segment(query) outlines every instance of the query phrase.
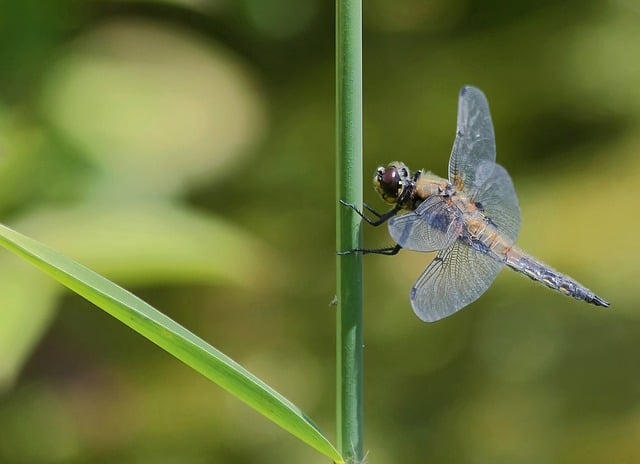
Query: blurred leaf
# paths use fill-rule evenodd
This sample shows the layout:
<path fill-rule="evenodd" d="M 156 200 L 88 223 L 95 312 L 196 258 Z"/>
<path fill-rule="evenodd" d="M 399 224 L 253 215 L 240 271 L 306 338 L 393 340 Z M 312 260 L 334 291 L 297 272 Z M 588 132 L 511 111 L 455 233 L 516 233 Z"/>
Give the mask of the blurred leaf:
<path fill-rule="evenodd" d="M 153 202 L 131 203 L 125 206 L 94 202 L 66 209 L 40 210 L 14 224 L 31 235 L 35 235 L 107 274 L 139 284 L 166 282 L 218 282 L 249 287 L 257 290 L 266 285 L 271 286 L 278 280 L 282 270 L 266 245 L 247 231 L 221 218 L 175 203 Z"/>
<path fill-rule="evenodd" d="M 128 19 L 110 21 L 80 37 L 68 47 L 46 76 L 40 103 L 46 120 L 107 173 L 101 183 L 94 183 L 92 191 L 109 193 L 134 190 L 140 195 L 172 194 L 183 191 L 190 181 L 217 173 L 228 174 L 228 166 L 247 155 L 263 133 L 265 121 L 263 99 L 248 69 L 237 56 L 214 42 L 206 42 L 200 37 L 187 31 L 158 22 Z"/>
<path fill-rule="evenodd" d="M 8 111 L 0 105 L 0 213 L 4 216 L 11 214 L 19 214 L 24 210 L 30 210 L 40 204 L 67 203 L 79 199 L 97 179 L 97 170 L 87 162 L 84 154 L 80 153 L 61 136 L 20 111 Z"/>
<path fill-rule="evenodd" d="M 343 462 L 340 455 L 315 425 L 294 405 L 270 387 L 247 371 L 234 361 L 189 331 L 132 294 L 84 266 L 5 226 L 0 226 L 0 244 L 35 265 L 40 269 L 167 351 L 291 433 L 335 462 Z"/>
<path fill-rule="evenodd" d="M 2 255 L 0 262 L 0 274 L 2 278 L 0 282 L 0 343 L 0 392 L 8 389 L 14 382 L 28 357 L 47 329 L 53 317 L 59 291 L 59 286 L 31 268 L 17 265 L 15 256 Z M 32 290 L 38 288 L 37 293 Z"/>

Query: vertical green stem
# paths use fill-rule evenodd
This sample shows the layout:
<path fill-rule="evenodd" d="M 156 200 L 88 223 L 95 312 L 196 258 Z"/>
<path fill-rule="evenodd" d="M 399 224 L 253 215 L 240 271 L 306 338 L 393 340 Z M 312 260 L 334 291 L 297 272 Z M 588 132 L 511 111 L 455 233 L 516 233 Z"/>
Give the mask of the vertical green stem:
<path fill-rule="evenodd" d="M 338 302 L 337 325 L 337 440 L 340 452 L 350 462 L 361 462 L 363 458 L 363 394 L 362 254 L 355 253 L 337 258 L 337 292 Z M 362 0 L 336 0 L 336 95 L 337 127 L 337 198 L 360 206 L 362 201 Z M 337 249 L 342 250 L 360 248 L 360 218 L 349 209 L 338 204 L 337 217 Z"/>

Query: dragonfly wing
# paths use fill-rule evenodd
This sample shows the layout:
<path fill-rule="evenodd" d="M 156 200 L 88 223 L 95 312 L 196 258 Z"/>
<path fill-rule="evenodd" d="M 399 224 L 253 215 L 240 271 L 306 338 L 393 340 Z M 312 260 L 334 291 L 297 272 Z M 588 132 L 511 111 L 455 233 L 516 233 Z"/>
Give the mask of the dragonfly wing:
<path fill-rule="evenodd" d="M 411 303 L 414 311 L 421 320 L 428 322 L 433 322 L 444 318 L 458 311 L 474 301 L 484 293 L 495 279 L 501 268 L 502 264 L 485 254 L 477 252 L 461 240 L 457 240 L 452 246 L 439 252 L 434 260 L 427 268 L 417 281 L 411 291 Z"/>
<path fill-rule="evenodd" d="M 463 222 L 457 210 L 447 207 L 441 196 L 431 196 L 424 201 L 413 211 L 391 218 L 388 222 L 388 227 L 390 234 L 394 241 L 404 248 L 416 251 L 433 251 L 445 249 L 451 246 L 462 232 Z"/>
<path fill-rule="evenodd" d="M 510 176 L 504 168 L 496 163 L 485 161 L 478 165 L 475 178 L 476 186 L 474 190 L 469 192 L 473 201 L 480 203 L 487 217 L 496 225 L 499 232 L 513 243 L 517 240 L 521 224 L 521 215 L 516 194 Z"/>
<path fill-rule="evenodd" d="M 466 86 L 461 89 L 459 97 L 456 136 L 449 163 L 449 180 L 458 190 L 465 189 L 469 191 L 473 190 L 476 184 L 476 167 L 483 162 L 495 162 L 496 154 L 495 137 L 488 102 L 483 92 L 474 87 Z"/>

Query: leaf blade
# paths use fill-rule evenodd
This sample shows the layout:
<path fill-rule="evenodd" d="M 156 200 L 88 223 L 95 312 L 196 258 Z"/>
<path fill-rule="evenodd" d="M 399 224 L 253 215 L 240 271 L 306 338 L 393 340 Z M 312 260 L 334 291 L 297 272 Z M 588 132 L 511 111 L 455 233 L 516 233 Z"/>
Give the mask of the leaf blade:
<path fill-rule="evenodd" d="M 82 265 L 34 240 L 0 224 L 0 245 L 24 258 L 76 293 L 82 296 L 217 384 L 298 438 L 337 463 L 343 462 L 342 457 L 313 422 L 309 419 L 292 403 L 234 361 L 185 328 L 126 290 Z"/>

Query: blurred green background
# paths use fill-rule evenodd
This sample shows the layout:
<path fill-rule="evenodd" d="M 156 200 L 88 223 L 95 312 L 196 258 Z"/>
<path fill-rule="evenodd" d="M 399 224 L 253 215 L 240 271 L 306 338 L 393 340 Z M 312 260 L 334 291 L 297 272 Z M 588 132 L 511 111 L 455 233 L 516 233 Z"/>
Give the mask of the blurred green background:
<path fill-rule="evenodd" d="M 331 437 L 334 433 L 335 310 L 329 304 L 335 294 L 334 71 L 334 3 L 317 0 L 16 1 L 0 0 L 0 217 L 3 222 L 58 249 L 124 285 L 225 352 L 300 406 Z M 431 325 L 420 322 L 411 311 L 407 292 L 431 257 L 407 251 L 394 258 L 365 257 L 365 441 L 369 462 L 442 463 L 640 463 L 640 352 L 638 210 L 640 190 L 640 6 L 635 1 L 371 0 L 364 4 L 365 179 L 370 179 L 376 166 L 397 159 L 444 176 L 454 134 L 458 91 L 464 83 L 481 87 L 491 103 L 500 162 L 512 174 L 524 219 L 519 245 L 537 257 L 572 276 L 612 303 L 612 310 L 601 310 L 559 295 L 507 270 L 477 303 L 447 320 Z M 321 462 L 325 459 L 162 351 L 4 251 L 0 263 L 0 463 L 226 463 Z M 387 231 L 365 229 L 367 247 L 389 245 Z M 372 206 L 384 208 L 368 184 L 364 196 Z"/>

